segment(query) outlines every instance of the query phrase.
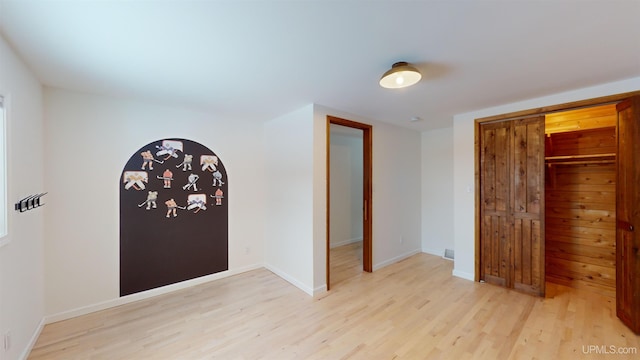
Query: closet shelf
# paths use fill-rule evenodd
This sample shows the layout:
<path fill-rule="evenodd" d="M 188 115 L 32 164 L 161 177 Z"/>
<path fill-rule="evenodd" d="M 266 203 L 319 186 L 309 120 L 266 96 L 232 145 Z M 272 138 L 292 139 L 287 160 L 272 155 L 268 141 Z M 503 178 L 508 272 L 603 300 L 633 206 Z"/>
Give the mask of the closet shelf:
<path fill-rule="evenodd" d="M 576 155 L 560 156 L 553 156 L 545 157 L 545 161 L 547 165 L 557 165 L 580 164 L 600 164 L 615 163 L 616 155 L 615 153 L 607 153 L 605 154 Z"/>

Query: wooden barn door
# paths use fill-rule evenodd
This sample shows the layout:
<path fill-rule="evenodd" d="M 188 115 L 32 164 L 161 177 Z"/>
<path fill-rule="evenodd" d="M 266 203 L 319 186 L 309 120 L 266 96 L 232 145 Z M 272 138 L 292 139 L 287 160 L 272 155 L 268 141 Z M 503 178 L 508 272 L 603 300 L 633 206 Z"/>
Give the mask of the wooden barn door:
<path fill-rule="evenodd" d="M 543 220 L 544 198 L 544 116 L 539 117 L 492 123 L 480 124 L 480 280 L 537 295 L 544 295 L 544 225 Z"/>
<path fill-rule="evenodd" d="M 637 227 L 640 225 L 640 98 L 637 96 L 617 104 L 618 118 L 618 147 L 616 203 L 617 228 L 616 233 L 616 301 L 617 316 L 631 329 L 636 333 L 640 333 L 640 238 Z"/>
<path fill-rule="evenodd" d="M 480 192 L 481 212 L 481 238 L 480 242 L 481 250 L 481 272 L 480 279 L 493 284 L 510 287 L 510 275 L 511 223 L 510 199 L 511 143 L 511 122 L 499 122 L 497 123 L 481 124 L 480 129 L 481 144 L 480 163 L 481 188 Z"/>
<path fill-rule="evenodd" d="M 514 156 L 512 176 L 512 189 L 511 193 L 514 229 L 512 258 L 513 270 L 513 287 L 521 291 L 540 296 L 544 295 L 545 276 L 544 221 L 544 116 L 539 117 L 512 121 L 513 141 L 513 152 Z"/>

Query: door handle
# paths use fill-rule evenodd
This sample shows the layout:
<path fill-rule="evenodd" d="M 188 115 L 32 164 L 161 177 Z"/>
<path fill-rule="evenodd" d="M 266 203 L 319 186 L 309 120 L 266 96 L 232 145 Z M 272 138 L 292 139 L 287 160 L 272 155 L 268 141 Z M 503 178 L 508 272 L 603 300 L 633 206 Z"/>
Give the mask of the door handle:
<path fill-rule="evenodd" d="M 364 200 L 364 221 L 367 221 L 367 215 L 368 211 L 367 204 L 367 200 Z"/>

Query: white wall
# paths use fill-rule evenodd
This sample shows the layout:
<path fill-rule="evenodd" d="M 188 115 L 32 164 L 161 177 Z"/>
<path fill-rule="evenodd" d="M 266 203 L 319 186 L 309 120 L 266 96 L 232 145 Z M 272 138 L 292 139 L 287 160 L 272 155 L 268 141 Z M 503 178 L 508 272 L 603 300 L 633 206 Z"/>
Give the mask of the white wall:
<path fill-rule="evenodd" d="M 453 224 L 453 150 L 453 127 L 449 128 L 438 129 L 422 133 L 422 252 L 443 256 L 445 249 L 454 249 Z"/>
<path fill-rule="evenodd" d="M 421 134 L 415 131 L 317 105 L 314 108 L 314 252 L 313 256 L 314 270 L 314 284 L 317 289 L 326 285 L 326 227 L 325 223 L 326 195 L 326 174 L 326 116 L 330 115 L 372 125 L 373 129 L 373 261 L 373 271 L 419 252 L 421 248 Z"/>
<path fill-rule="evenodd" d="M 468 187 L 474 188 L 474 119 L 535 108 L 594 98 L 640 90 L 640 77 L 547 96 L 485 109 L 475 111 L 454 116 L 453 136 L 454 156 L 454 172 L 453 176 L 454 192 L 454 228 L 455 256 L 454 275 L 472 280 L 475 272 L 474 265 L 475 250 L 474 231 L 474 192 L 467 192 Z"/>
<path fill-rule="evenodd" d="M 45 134 L 47 202 L 46 230 L 47 234 L 45 263 L 46 275 L 46 311 L 49 321 L 57 320 L 208 280 L 262 266 L 263 252 L 263 208 L 265 185 L 259 175 L 263 173 L 263 151 L 261 126 L 233 119 L 219 118 L 211 114 L 169 106 L 95 96 L 54 89 L 45 89 Z M 131 155 L 141 146 L 153 141 L 170 137 L 190 139 L 210 148 L 217 154 L 227 170 L 229 191 L 229 271 L 146 292 L 119 298 L 119 191 L 121 171 Z"/>
<path fill-rule="evenodd" d="M 421 135 L 417 132 L 383 123 L 375 123 L 373 141 L 374 145 L 373 154 L 373 222 L 374 244 L 373 265 L 375 269 L 388 265 L 409 255 L 414 254 L 421 251 Z"/>
<path fill-rule="evenodd" d="M 266 199 L 264 211 L 265 223 L 264 233 L 265 245 L 264 266 L 309 294 L 313 295 L 313 203 L 313 138 L 314 134 L 313 121 L 313 106 L 309 105 L 305 107 L 267 122 L 264 126 L 266 185 Z"/>
<path fill-rule="evenodd" d="M 47 185 L 51 206 L 46 221 L 45 292 L 47 321 L 55 321 L 264 265 L 309 294 L 314 294 L 326 288 L 326 119 L 329 109 L 311 105 L 262 124 L 220 119 L 206 113 L 155 104 L 83 94 L 56 89 L 45 89 L 45 121 L 47 132 L 45 136 Z M 226 273 L 119 298 L 119 254 L 118 193 L 121 170 L 133 152 L 146 143 L 168 137 L 188 138 L 209 147 L 219 155 L 229 174 L 230 196 L 229 232 L 230 270 Z M 342 116 L 374 125 L 374 165 L 374 240 L 373 261 L 375 270 L 420 251 L 420 210 L 420 133 L 400 127 L 350 116 Z M 332 115 L 341 116 L 340 112 L 331 110 Z"/>
<path fill-rule="evenodd" d="M 330 147 L 330 244 L 332 248 L 362 240 L 363 234 L 363 148 L 362 131 L 357 129 L 356 134 L 346 134 L 333 130 L 339 125 L 331 124 Z"/>
<path fill-rule="evenodd" d="M 7 112 L 7 187 L 8 225 L 8 236 L 2 240 L 8 243 L 0 248 L 0 334 L 11 333 L 11 346 L 7 353 L 0 350 L 0 358 L 8 360 L 24 357 L 32 345 L 44 314 L 44 264 L 43 259 L 44 239 L 44 212 L 50 212 L 50 199 L 48 195 L 41 199 L 47 205 L 21 214 L 13 211 L 13 202 L 29 195 L 52 190 L 43 184 L 43 136 L 42 91 L 41 85 L 9 47 L 2 37 L 0 37 L 0 95 L 5 96 Z"/>

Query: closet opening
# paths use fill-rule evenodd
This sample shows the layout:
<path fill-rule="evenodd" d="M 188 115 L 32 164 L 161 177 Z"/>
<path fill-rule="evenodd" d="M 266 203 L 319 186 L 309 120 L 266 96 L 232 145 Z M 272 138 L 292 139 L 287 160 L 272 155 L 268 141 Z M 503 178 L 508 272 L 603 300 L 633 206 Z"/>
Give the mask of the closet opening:
<path fill-rule="evenodd" d="M 640 333 L 640 234 L 636 229 L 640 223 L 640 91 L 621 94 L 476 119 L 475 145 L 476 153 L 476 241 L 475 245 L 476 273 L 475 279 L 544 297 L 547 283 L 591 292 L 616 299 L 616 315 L 635 333 Z"/>
<path fill-rule="evenodd" d="M 545 115 L 545 273 L 547 282 L 590 291 L 615 298 L 616 292 L 616 194 L 617 112 L 615 104 L 604 105 L 554 113 Z"/>

